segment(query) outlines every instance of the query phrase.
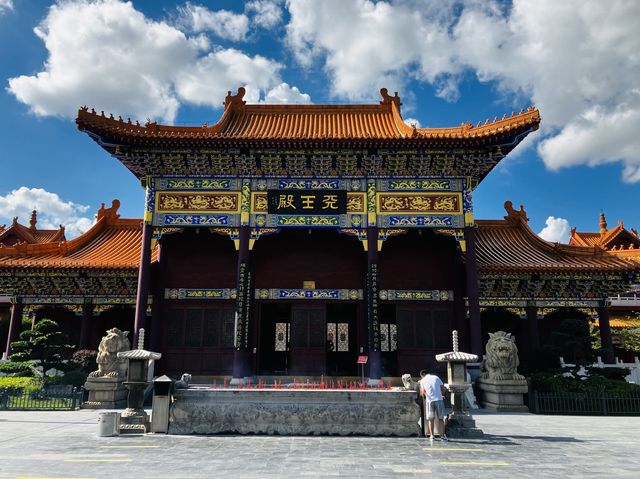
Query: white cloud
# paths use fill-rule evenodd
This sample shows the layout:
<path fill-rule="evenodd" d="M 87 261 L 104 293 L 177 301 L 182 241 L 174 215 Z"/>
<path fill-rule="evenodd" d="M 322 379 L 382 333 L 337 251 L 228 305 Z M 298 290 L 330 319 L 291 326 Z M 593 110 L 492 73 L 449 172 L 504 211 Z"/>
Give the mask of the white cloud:
<path fill-rule="evenodd" d="M 568 243 L 570 235 L 570 227 L 569 223 L 566 219 L 549 216 L 546 221 L 546 226 L 537 234 L 543 239 L 551 242 Z"/>
<path fill-rule="evenodd" d="M 13 10 L 13 0 L 0 0 L 0 16 L 4 13 L 9 10 Z"/>
<path fill-rule="evenodd" d="M 404 121 L 405 124 L 411 127 L 415 126 L 417 128 L 421 128 L 421 125 L 420 121 L 414 118 L 405 118 Z"/>
<path fill-rule="evenodd" d="M 377 1 L 357 0 L 346 2 L 339 0 L 287 0 L 291 18 L 287 30 L 287 43 L 302 66 L 310 67 L 320 61 L 329 75 L 335 95 L 351 99 L 369 99 L 382 85 L 401 92 L 408 82 L 415 79 L 434 85 L 439 96 L 454 102 L 459 96 L 458 84 L 469 70 L 482 82 L 494 81 L 505 97 L 513 101 L 531 101 L 540 108 L 543 118 L 541 137 L 549 140 L 540 146 L 539 153 L 547 166 L 555 169 L 576 164 L 596 164 L 615 161 L 624 163 L 623 176 L 627 181 L 640 181 L 640 158 L 637 135 L 625 135 L 608 129 L 621 119 L 628 123 L 617 127 L 623 131 L 639 131 L 640 103 L 636 98 L 640 73 L 640 37 L 637 33 L 640 2 L 633 0 L 613 0 L 605 2 L 585 2 L 581 0 L 514 0 L 510 8 L 503 2 L 485 0 L 422 2 L 418 0 Z M 587 136 L 593 151 L 570 144 Z"/>
<path fill-rule="evenodd" d="M 249 28 L 249 20 L 247 16 L 243 14 L 238 14 L 225 10 L 212 11 L 205 7 L 187 2 L 185 6 L 177 8 L 180 16 L 178 23 L 190 31 L 195 33 L 206 32 L 211 32 L 221 38 L 236 41 L 244 40 Z"/>
<path fill-rule="evenodd" d="M 12 219 L 17 216 L 21 224 L 28 225 L 31 217 L 31 213 L 34 209 L 38 211 L 37 224 L 37 229 L 56 229 L 61 225 L 65 225 L 65 234 L 68 239 L 88 230 L 95 221 L 85 215 L 90 207 L 69 201 L 64 201 L 56 193 L 52 193 L 40 188 L 30 188 L 23 186 L 10 192 L 4 196 L 0 196 L 0 223 L 11 224 Z"/>
<path fill-rule="evenodd" d="M 303 93 L 295 86 L 292 87 L 288 84 L 283 82 L 267 92 L 264 99 L 264 103 L 274 104 L 278 103 L 297 104 L 307 104 L 311 103 L 310 95 Z"/>
<path fill-rule="evenodd" d="M 34 31 L 44 42 L 49 54 L 44 70 L 33 76 L 22 76 L 9 79 L 9 90 L 20 101 L 30 106 L 32 112 L 39 116 L 55 115 L 74 117 L 80 105 L 89 104 L 99 110 L 111 111 L 141 118 L 148 116 L 154 118 L 158 117 L 171 121 L 177 113 L 179 101 L 171 87 L 174 75 L 193 64 L 202 45 L 195 40 L 189 39 L 181 32 L 163 23 L 149 21 L 129 3 L 123 3 L 113 0 L 106 0 L 90 3 L 85 1 L 65 2 L 51 7 L 47 16 Z"/>
<path fill-rule="evenodd" d="M 227 91 L 243 86 L 254 92 L 258 99 L 283 82 L 279 72 L 283 65 L 259 55 L 250 56 L 238 50 L 212 46 L 204 35 L 188 36 L 174 26 L 148 19 L 131 4 L 115 0 L 69 0 L 51 6 L 47 16 L 34 31 L 43 40 L 49 55 L 42 71 L 34 75 L 25 75 L 9 79 L 8 90 L 38 116 L 59 116 L 74 118 L 79 107 L 85 105 L 126 117 L 143 120 L 147 117 L 167 122 L 174 121 L 180 106 L 183 102 L 220 108 Z"/>
<path fill-rule="evenodd" d="M 249 2 L 245 6 L 245 11 L 252 16 L 251 20 L 254 25 L 267 29 L 270 29 L 278 25 L 282 20 L 281 0 L 254 0 Z"/>
<path fill-rule="evenodd" d="M 184 71 L 176 80 L 176 90 L 181 98 L 191 103 L 219 107 L 227 92 L 237 86 L 247 86 L 247 91 L 252 90 L 259 95 L 259 91 L 264 91 L 272 86 L 282 65 L 259 55 L 251 57 L 238 50 L 232 49 L 226 49 L 210 53 L 193 64 L 190 69 Z M 248 94 L 246 101 L 253 102 Z"/>

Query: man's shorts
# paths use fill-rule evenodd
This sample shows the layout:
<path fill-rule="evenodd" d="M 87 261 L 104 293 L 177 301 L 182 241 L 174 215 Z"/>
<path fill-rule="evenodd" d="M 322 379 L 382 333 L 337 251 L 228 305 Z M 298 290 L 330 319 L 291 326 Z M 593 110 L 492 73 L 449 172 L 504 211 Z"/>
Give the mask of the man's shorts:
<path fill-rule="evenodd" d="M 444 411 L 444 400 L 439 400 L 437 401 L 427 402 L 427 408 L 426 415 L 427 419 L 433 419 L 437 417 L 438 419 L 443 420 L 445 416 Z"/>

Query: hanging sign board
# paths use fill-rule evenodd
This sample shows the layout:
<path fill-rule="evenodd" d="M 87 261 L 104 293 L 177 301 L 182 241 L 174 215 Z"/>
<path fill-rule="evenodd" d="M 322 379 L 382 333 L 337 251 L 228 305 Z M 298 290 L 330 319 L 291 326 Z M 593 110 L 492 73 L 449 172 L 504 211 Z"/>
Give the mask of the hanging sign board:
<path fill-rule="evenodd" d="M 346 214 L 347 208 L 347 194 L 346 190 L 280 190 L 267 190 L 268 204 L 268 213 L 282 215 L 335 215 Z"/>

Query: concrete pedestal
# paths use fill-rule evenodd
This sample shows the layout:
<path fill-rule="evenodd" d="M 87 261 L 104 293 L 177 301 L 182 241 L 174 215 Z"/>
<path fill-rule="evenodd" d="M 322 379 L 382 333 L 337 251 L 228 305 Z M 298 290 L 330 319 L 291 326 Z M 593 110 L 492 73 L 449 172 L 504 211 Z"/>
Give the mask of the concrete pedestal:
<path fill-rule="evenodd" d="M 495 380 L 479 377 L 476 384 L 481 393 L 480 402 L 483 407 L 494 409 L 500 412 L 528 412 L 528 408 L 524 404 L 524 396 L 528 391 L 528 386 L 525 379 L 500 380 Z"/>
<path fill-rule="evenodd" d="M 205 434 L 228 433 L 255 434 L 309 435 L 419 436 L 419 425 L 420 411 L 414 391 L 343 390 L 283 390 L 245 389 L 247 390 L 192 388 L 175 392 L 175 400 L 170 409 L 169 434 Z"/>
<path fill-rule="evenodd" d="M 85 383 L 84 388 L 89 391 L 89 395 L 88 399 L 81 407 L 91 409 L 116 409 L 125 407 L 128 392 L 125 388 L 123 379 L 119 378 L 101 377 L 89 377 Z"/>

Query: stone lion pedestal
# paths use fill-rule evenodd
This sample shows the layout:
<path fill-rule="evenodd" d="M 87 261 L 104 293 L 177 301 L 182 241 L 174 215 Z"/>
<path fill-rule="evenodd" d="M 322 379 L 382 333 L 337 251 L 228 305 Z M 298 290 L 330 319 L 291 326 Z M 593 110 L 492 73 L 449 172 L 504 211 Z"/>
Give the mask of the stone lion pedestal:
<path fill-rule="evenodd" d="M 524 403 L 524 395 L 528 393 L 528 387 L 526 379 L 514 380 L 495 380 L 479 378 L 476 383 L 478 388 L 481 392 L 481 405 L 484 407 L 494 409 L 500 412 L 528 412 L 528 408 Z"/>
<path fill-rule="evenodd" d="M 89 393 L 88 400 L 84 402 L 82 407 L 88 409 L 120 409 L 125 407 L 128 392 L 124 385 L 124 378 L 114 377 L 89 377 L 85 383 L 84 387 Z"/>
<path fill-rule="evenodd" d="M 483 407 L 494 409 L 500 412 L 528 412 L 528 408 L 524 404 L 524 396 L 528 391 L 528 385 L 526 379 L 516 371 L 519 362 L 515 340 L 510 333 L 500 331 L 489 334 L 490 338 L 486 347 L 486 356 L 481 365 L 481 376 L 476 380 L 476 385 L 480 393 L 480 402 Z"/>
<path fill-rule="evenodd" d="M 88 399 L 82 407 L 88 409 L 116 409 L 125 407 L 128 392 L 124 385 L 127 369 L 127 361 L 117 358 L 118 352 L 129 350 L 130 344 L 128 338 L 128 332 L 124 332 L 116 328 L 107 331 L 100 343 L 96 360 L 98 369 L 90 374 L 85 383 L 84 387 L 89 393 Z"/>

